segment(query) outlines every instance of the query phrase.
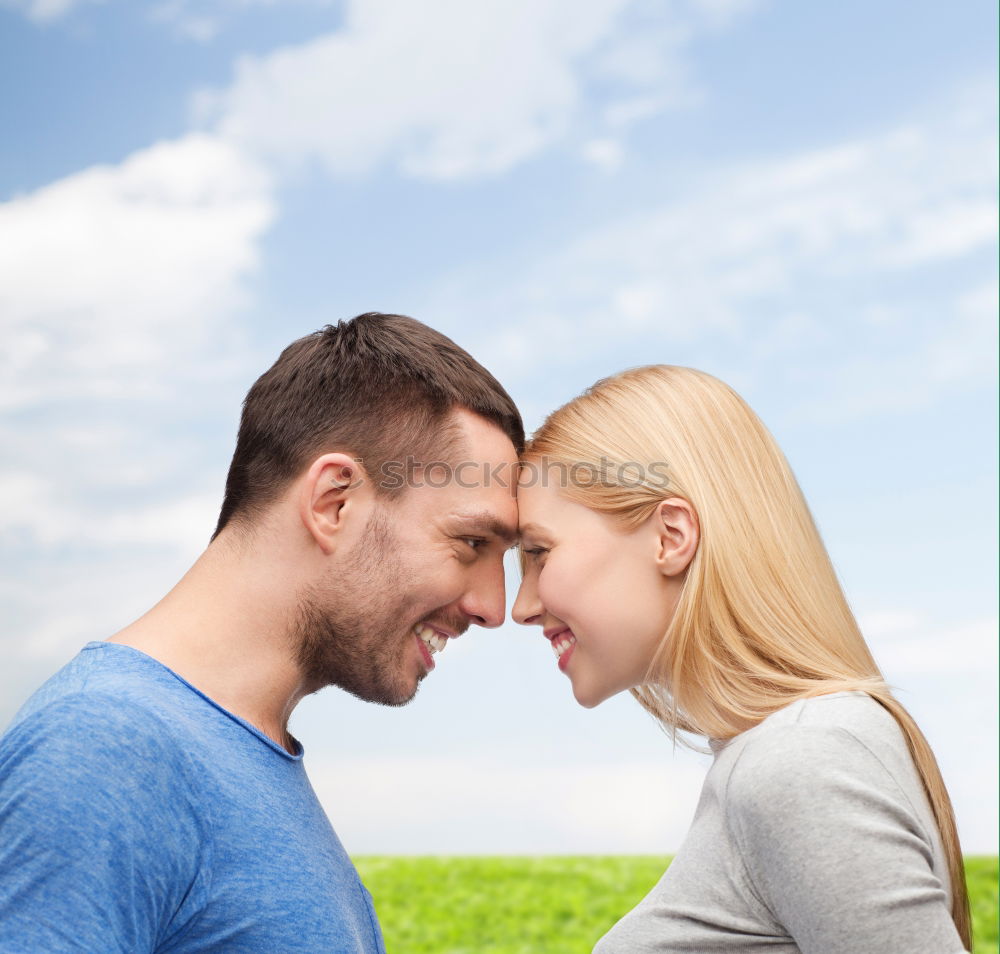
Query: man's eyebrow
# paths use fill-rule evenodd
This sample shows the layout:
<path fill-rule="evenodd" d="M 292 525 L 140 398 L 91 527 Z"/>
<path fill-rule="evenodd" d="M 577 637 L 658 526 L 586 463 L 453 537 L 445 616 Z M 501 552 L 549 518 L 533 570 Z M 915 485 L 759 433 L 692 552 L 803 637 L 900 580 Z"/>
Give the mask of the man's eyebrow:
<path fill-rule="evenodd" d="M 505 522 L 492 513 L 483 511 L 474 513 L 465 513 L 456 515 L 456 520 L 461 523 L 462 533 L 476 533 L 494 536 L 506 545 L 513 544 L 518 538 L 517 528 Z"/>
<path fill-rule="evenodd" d="M 533 523 L 528 522 L 520 525 L 519 530 L 519 535 L 522 536 L 526 534 L 535 533 L 541 535 L 545 535 L 547 531 L 542 527 Z"/>

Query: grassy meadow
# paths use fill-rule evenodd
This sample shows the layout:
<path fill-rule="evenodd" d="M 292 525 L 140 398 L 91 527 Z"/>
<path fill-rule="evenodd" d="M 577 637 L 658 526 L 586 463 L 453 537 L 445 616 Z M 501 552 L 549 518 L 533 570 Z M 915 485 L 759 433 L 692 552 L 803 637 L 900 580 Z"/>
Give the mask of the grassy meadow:
<path fill-rule="evenodd" d="M 589 954 L 598 938 L 645 895 L 662 874 L 671 859 L 653 856 L 523 857 L 366 857 L 355 858 L 361 877 L 374 897 L 389 954 Z M 992 954 L 998 950 L 998 861 L 996 857 L 970 857 L 965 860 L 973 910 L 977 954 Z"/>

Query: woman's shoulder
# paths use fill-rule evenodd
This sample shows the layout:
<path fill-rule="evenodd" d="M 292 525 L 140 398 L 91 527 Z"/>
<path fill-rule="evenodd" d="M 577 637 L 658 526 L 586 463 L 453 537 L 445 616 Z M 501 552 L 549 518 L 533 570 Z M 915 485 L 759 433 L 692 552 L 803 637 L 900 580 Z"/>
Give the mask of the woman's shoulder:
<path fill-rule="evenodd" d="M 789 744 L 831 734 L 849 734 L 860 742 L 876 745 L 905 745 L 902 732 L 893 715 L 866 692 L 836 692 L 823 696 L 813 696 L 798 700 L 773 713 L 757 726 L 743 734 L 744 744 L 760 746 L 761 740 L 768 739 L 770 745 Z"/>
<path fill-rule="evenodd" d="M 864 691 L 843 691 L 824 695 L 801 698 L 774 712 L 754 727 L 722 743 L 712 743 L 717 755 L 733 752 L 751 745 L 759 746 L 764 739 L 794 738 L 798 735 L 807 737 L 818 732 L 842 730 L 855 733 L 861 736 L 893 741 L 901 734 L 895 719 L 881 704 Z"/>
<path fill-rule="evenodd" d="M 716 755 L 716 781 L 731 812 L 770 811 L 779 806 L 783 812 L 812 814 L 819 810 L 870 810 L 875 804 L 892 805 L 925 823 L 926 807 L 922 786 L 902 731 L 892 714 L 864 692 L 844 692 L 800 700 L 774 713 L 757 726 L 729 741 Z"/>
<path fill-rule="evenodd" d="M 759 794 L 772 787 L 786 790 L 799 783 L 814 789 L 823 779 L 847 776 L 885 783 L 890 780 L 907 789 L 918 781 L 902 731 L 892 714 L 864 692 L 843 692 L 828 695 L 801 699 L 775 712 L 757 726 L 735 737 L 716 749 L 716 775 L 724 777 L 727 790 L 733 795 L 750 785 Z"/>

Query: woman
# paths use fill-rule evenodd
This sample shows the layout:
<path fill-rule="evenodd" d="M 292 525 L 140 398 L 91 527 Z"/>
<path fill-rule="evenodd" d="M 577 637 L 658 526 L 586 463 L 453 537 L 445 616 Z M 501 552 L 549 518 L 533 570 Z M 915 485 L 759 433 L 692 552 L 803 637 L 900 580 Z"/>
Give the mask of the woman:
<path fill-rule="evenodd" d="M 590 707 L 627 688 L 674 736 L 680 731 L 708 738 L 714 757 L 690 831 L 669 869 L 646 898 L 599 942 L 594 954 L 665 952 L 952 954 L 971 949 L 970 922 L 961 852 L 950 801 L 928 742 L 888 688 L 858 628 L 796 480 L 770 433 L 737 394 L 713 376 L 689 368 L 654 366 L 630 370 L 600 382 L 550 416 L 527 446 L 519 491 L 523 579 L 513 613 L 517 622 L 542 625 L 581 705 Z"/>

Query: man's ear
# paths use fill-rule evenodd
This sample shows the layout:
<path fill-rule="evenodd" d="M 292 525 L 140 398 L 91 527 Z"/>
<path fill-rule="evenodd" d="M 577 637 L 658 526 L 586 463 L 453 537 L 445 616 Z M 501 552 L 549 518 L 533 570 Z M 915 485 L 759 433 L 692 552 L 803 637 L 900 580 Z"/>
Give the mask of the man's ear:
<path fill-rule="evenodd" d="M 299 499 L 299 513 L 303 524 L 323 552 L 329 554 L 333 552 L 338 541 L 343 538 L 343 529 L 357 511 L 364 511 L 373 493 L 361 462 L 340 452 L 325 454 L 314 460 L 301 481 Z"/>
<path fill-rule="evenodd" d="M 697 515 L 690 503 L 682 498 L 669 498 L 659 504 L 653 516 L 658 539 L 656 562 L 660 572 L 666 576 L 676 576 L 684 572 L 696 553 L 700 537 L 699 525 Z"/>

